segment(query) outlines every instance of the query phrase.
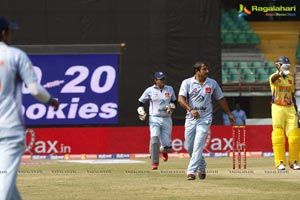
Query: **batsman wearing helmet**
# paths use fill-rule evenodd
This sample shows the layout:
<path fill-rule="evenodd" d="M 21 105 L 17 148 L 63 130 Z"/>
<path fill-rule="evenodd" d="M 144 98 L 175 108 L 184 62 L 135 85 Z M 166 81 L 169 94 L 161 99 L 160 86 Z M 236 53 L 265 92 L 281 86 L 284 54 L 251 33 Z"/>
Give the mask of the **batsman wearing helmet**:
<path fill-rule="evenodd" d="M 144 121 L 147 114 L 144 109 L 144 103 L 149 100 L 149 115 L 150 137 L 150 153 L 152 161 L 152 170 L 158 169 L 159 161 L 159 154 L 161 151 L 163 158 L 164 162 L 168 160 L 168 154 L 172 149 L 171 140 L 172 124 L 172 120 L 171 116 L 176 107 L 177 101 L 174 91 L 172 87 L 166 84 L 166 75 L 162 72 L 156 72 L 154 75 L 154 80 L 155 84 L 147 88 L 143 93 L 139 99 L 139 106 L 137 110 L 140 120 Z"/>
<path fill-rule="evenodd" d="M 300 133 L 298 129 L 298 123 L 297 108 L 295 99 L 294 94 L 294 78 L 290 74 L 290 62 L 288 58 L 284 56 L 279 56 L 276 61 L 275 64 L 278 71 L 269 76 L 269 81 L 272 94 L 272 108 L 271 106 L 273 131 L 272 132 L 272 142 L 274 155 L 275 165 L 278 170 L 285 170 L 286 166 L 285 149 L 285 135 L 288 139 L 289 151 L 289 167 L 295 170 L 300 170 L 299 163 L 300 139 Z"/>

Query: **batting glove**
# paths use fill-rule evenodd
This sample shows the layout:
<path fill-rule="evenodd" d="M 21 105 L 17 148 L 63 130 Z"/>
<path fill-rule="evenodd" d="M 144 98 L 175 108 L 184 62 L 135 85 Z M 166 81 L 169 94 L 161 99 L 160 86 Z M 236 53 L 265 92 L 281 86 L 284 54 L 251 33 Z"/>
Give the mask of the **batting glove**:
<path fill-rule="evenodd" d="M 289 71 L 290 67 L 290 64 L 282 64 L 280 68 L 280 71 Z"/>
<path fill-rule="evenodd" d="M 49 105 L 53 107 L 54 111 L 57 111 L 59 106 L 59 102 L 58 99 L 51 97 L 47 103 Z"/>
<path fill-rule="evenodd" d="M 288 70 L 283 70 L 279 72 L 279 75 L 282 76 L 286 76 L 291 73 L 290 72 L 289 70 Z"/>
<path fill-rule="evenodd" d="M 176 107 L 174 103 L 171 103 L 166 106 L 167 110 L 166 111 L 168 114 L 172 114 Z"/>
<path fill-rule="evenodd" d="M 144 109 L 145 108 L 141 106 L 137 108 L 138 115 L 140 120 L 143 121 L 146 119 L 147 114 Z"/>

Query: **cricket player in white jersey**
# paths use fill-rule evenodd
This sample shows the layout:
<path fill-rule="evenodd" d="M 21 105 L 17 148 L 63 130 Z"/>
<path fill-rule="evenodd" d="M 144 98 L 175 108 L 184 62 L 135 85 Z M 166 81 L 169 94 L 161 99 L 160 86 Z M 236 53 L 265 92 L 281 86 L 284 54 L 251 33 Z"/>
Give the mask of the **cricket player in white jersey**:
<path fill-rule="evenodd" d="M 231 113 L 226 100 L 218 84 L 214 79 L 208 78 L 209 70 L 207 62 L 197 61 L 194 66 L 194 76 L 190 78 L 184 80 L 181 85 L 179 92 L 178 99 L 179 104 L 187 111 L 186 115 L 185 126 L 185 146 L 190 156 L 190 161 L 187 170 L 187 176 L 188 180 L 194 180 L 197 172 L 200 179 L 206 179 L 206 163 L 204 158 L 202 155 L 205 142 L 207 136 L 212 122 L 213 115 L 212 100 L 212 95 L 217 100 L 218 100 L 225 113 L 227 114 L 232 124 L 236 121 Z"/>
<path fill-rule="evenodd" d="M 149 115 L 150 137 L 150 153 L 152 161 L 152 170 L 158 169 L 159 161 L 159 154 L 161 151 L 164 162 L 168 160 L 168 154 L 172 149 L 171 140 L 172 124 L 172 120 L 171 116 L 177 105 L 177 101 L 175 93 L 172 87 L 166 84 L 166 75 L 162 72 L 157 72 L 154 74 L 154 78 L 155 84 L 152 86 L 147 88 L 143 93 L 139 99 L 139 106 L 137 110 L 140 120 L 145 121 L 147 114 L 143 106 L 145 102 L 149 101 Z"/>
<path fill-rule="evenodd" d="M 16 29 L 16 25 L 9 22 L 3 17 L 0 17 L 0 200 L 17 200 L 22 199 L 18 191 L 16 184 L 16 180 L 22 155 L 24 150 L 25 136 L 25 127 L 22 110 L 22 83 L 24 82 L 33 96 L 38 100 L 52 106 L 56 111 L 59 105 L 58 100 L 54 99 L 39 83 L 36 75 L 33 69 L 31 62 L 26 54 L 22 50 L 8 46 L 10 39 L 10 33 L 11 29 Z"/>

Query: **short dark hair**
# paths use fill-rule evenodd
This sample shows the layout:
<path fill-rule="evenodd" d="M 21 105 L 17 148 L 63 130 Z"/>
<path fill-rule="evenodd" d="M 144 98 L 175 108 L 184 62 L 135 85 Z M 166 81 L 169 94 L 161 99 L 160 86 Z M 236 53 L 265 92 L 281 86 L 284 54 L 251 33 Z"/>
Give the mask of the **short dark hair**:
<path fill-rule="evenodd" d="M 0 41 L 3 41 L 1 32 L 4 31 L 6 35 L 8 34 L 9 30 L 10 29 L 2 29 L 4 30 L 0 30 Z"/>
<path fill-rule="evenodd" d="M 204 66 L 207 66 L 208 68 L 209 64 L 210 63 L 203 61 L 199 61 L 201 60 L 197 61 L 196 61 L 194 65 L 194 73 L 197 73 L 195 72 L 200 70 L 202 70 L 200 69 Z"/>

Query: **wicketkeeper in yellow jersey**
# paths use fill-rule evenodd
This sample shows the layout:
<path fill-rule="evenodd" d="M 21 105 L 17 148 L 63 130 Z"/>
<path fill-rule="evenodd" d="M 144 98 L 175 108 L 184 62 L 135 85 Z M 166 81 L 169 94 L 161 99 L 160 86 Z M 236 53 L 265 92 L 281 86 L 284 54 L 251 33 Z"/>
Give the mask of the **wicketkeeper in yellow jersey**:
<path fill-rule="evenodd" d="M 286 162 L 285 151 L 285 134 L 288 138 L 289 152 L 289 167 L 295 170 L 300 170 L 299 163 L 300 141 L 300 132 L 298 128 L 298 119 L 296 101 L 294 95 L 294 79 L 289 70 L 290 68 L 290 62 L 288 58 L 284 56 L 279 56 L 275 64 L 278 70 L 275 74 L 270 75 L 269 80 L 270 85 L 272 94 L 272 123 L 273 127 L 272 136 L 272 141 L 275 163 L 278 170 L 285 170 Z"/>

